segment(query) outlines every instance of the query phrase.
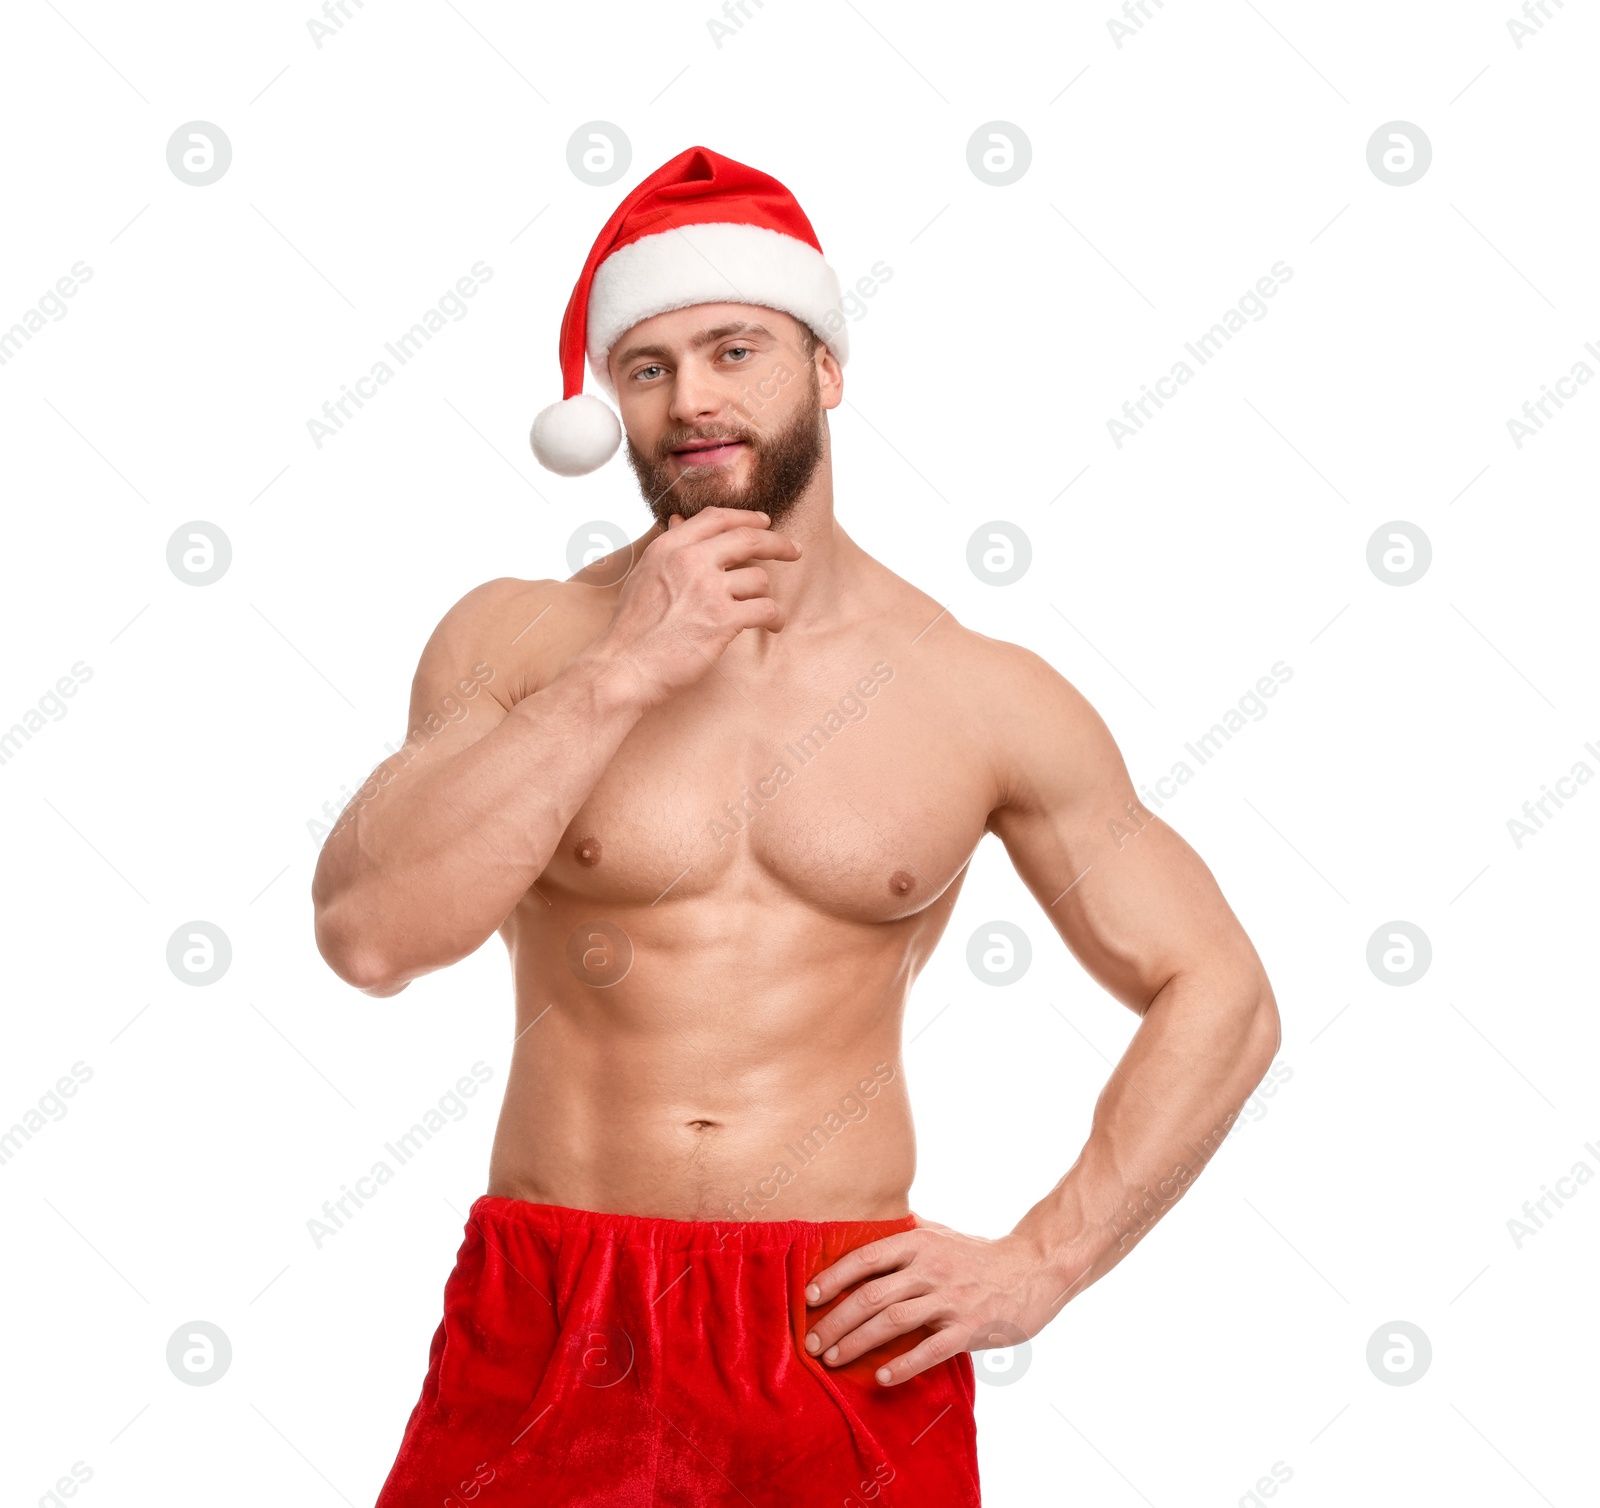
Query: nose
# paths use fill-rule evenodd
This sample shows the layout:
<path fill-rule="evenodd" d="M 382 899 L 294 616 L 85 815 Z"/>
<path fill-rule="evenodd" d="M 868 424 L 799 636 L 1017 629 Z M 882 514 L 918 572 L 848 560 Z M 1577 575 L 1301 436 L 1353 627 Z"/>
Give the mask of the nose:
<path fill-rule="evenodd" d="M 674 423 L 691 425 L 712 421 L 721 413 L 725 401 L 723 393 L 703 362 L 692 359 L 681 363 L 674 377 L 669 413 Z"/>

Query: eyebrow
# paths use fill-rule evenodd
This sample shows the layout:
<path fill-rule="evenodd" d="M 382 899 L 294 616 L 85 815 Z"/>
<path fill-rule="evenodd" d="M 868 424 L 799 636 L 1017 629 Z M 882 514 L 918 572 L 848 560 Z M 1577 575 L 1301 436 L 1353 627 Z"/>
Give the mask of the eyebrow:
<path fill-rule="evenodd" d="M 690 338 L 689 345 L 690 350 L 697 350 L 736 333 L 771 337 L 771 332 L 764 326 L 743 321 L 737 321 L 709 329 L 703 330 Z M 665 347 L 658 345 L 636 345 L 615 358 L 620 366 L 643 356 L 671 359 L 673 353 Z"/>

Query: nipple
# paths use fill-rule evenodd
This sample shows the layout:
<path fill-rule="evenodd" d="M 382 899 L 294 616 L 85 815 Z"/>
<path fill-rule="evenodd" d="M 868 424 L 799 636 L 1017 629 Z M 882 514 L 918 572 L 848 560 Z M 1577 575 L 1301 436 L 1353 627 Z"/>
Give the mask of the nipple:
<path fill-rule="evenodd" d="M 888 883 L 890 891 L 897 896 L 905 896 L 911 892 L 915 884 L 915 879 L 911 873 L 902 869 L 894 872 Z"/>
<path fill-rule="evenodd" d="M 577 862 L 587 867 L 594 867 L 601 861 L 601 846 L 598 840 L 591 837 L 580 840 L 573 849 L 573 855 Z"/>

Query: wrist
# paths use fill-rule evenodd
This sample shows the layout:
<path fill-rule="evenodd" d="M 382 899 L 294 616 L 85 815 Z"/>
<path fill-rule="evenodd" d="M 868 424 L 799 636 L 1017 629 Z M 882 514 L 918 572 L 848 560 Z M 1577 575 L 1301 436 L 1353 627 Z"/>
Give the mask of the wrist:
<path fill-rule="evenodd" d="M 1058 1292 L 1076 1294 L 1099 1274 L 1107 1231 L 1081 1219 L 1081 1211 L 1069 1211 L 1051 1206 L 1047 1200 L 1030 1210 L 1015 1226 L 1009 1237 L 1029 1254 L 1031 1261 Z"/>
<path fill-rule="evenodd" d="M 631 722 L 637 720 L 655 701 L 645 680 L 630 656 L 597 643 L 582 651 L 556 678 L 580 689 L 590 714 L 599 719 L 621 718 Z"/>

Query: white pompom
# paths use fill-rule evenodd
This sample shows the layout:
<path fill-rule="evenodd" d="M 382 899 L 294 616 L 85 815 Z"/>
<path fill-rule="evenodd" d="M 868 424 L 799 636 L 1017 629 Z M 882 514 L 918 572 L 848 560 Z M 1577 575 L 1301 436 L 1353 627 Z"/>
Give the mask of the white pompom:
<path fill-rule="evenodd" d="M 577 476 L 589 473 L 601 466 L 616 452 L 621 440 L 621 425 L 615 412 L 601 400 L 589 394 L 580 394 L 543 409 L 535 418 L 530 435 L 530 444 L 537 459 L 548 470 L 563 476 Z"/>

